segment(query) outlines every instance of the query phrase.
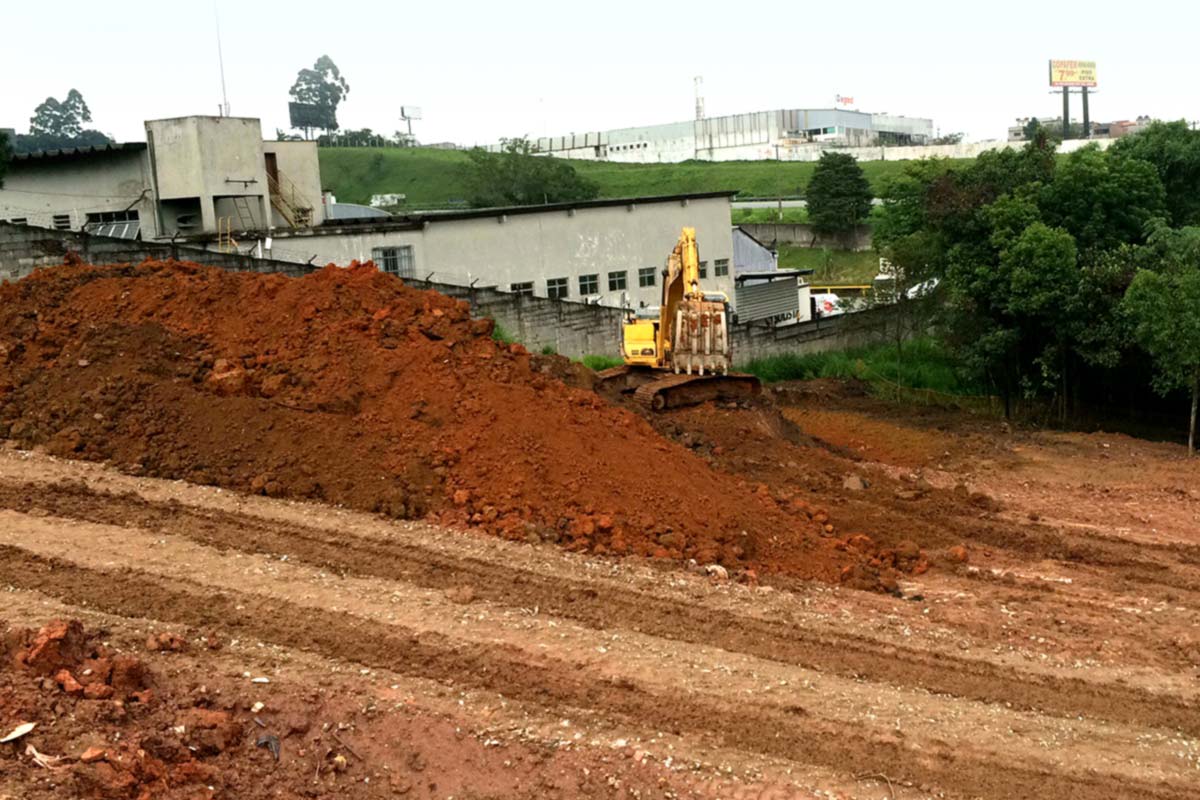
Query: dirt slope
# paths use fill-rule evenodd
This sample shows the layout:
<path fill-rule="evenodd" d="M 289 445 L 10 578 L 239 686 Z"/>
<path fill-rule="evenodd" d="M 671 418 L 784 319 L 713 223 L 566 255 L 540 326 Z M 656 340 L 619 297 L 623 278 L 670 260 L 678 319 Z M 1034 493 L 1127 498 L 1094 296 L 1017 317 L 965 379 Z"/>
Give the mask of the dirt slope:
<path fill-rule="evenodd" d="M 472 526 L 512 539 L 559 542 L 571 550 L 684 559 L 834 581 L 847 574 L 869 585 L 876 571 L 856 567 L 871 555 L 828 536 L 823 522 L 711 467 L 688 451 L 659 437 L 644 420 L 548 375 L 522 348 L 492 341 L 490 321 L 469 319 L 466 305 L 432 292 L 417 291 L 369 266 L 331 267 L 301 279 L 233 272 L 185 264 L 149 262 L 133 267 L 64 266 L 0 287 L 0 434 L 60 455 L 109 461 L 128 471 L 279 496 L 310 498 L 386 514 Z"/>

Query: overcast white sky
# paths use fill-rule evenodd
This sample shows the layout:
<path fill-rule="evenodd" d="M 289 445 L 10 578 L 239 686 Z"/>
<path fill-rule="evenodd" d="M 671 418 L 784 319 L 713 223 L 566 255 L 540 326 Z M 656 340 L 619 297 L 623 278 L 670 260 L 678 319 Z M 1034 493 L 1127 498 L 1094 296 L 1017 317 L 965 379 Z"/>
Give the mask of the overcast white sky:
<path fill-rule="evenodd" d="M 1090 104 L 1095 121 L 1146 115 L 1199 120 L 1200 5 L 1193 0 L 1122 2 L 873 2 L 660 2 L 641 0 L 487 2 L 259 1 L 219 0 L 229 98 L 234 115 L 261 117 L 266 137 L 287 123 L 288 90 L 298 70 L 328 53 L 352 86 L 338 114 L 343 127 L 395 132 L 401 104 L 421 105 L 425 117 L 413 130 L 425 142 L 489 143 L 503 136 L 558 134 L 690 119 L 693 114 L 693 76 L 702 74 L 708 115 L 794 107 L 831 107 L 836 94 L 853 96 L 860 110 L 931 117 L 942 132 L 964 131 L 969 139 L 1002 138 L 1014 117 L 1058 114 L 1062 99 L 1048 94 L 1047 58 L 1097 60 L 1100 88 Z M 0 126 L 25 131 L 34 106 L 78 87 L 93 110 L 94 126 L 121 140 L 143 140 L 142 119 L 216 113 L 221 96 L 212 0 L 183 3 L 143 0 L 4 4 L 0 19 Z"/>

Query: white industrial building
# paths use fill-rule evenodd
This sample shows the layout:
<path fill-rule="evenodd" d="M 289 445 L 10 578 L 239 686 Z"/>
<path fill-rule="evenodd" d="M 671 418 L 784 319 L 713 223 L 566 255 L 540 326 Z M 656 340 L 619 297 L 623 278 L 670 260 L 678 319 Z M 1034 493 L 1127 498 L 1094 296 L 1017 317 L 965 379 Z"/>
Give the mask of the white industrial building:
<path fill-rule="evenodd" d="M 535 143 L 538 151 L 544 154 L 567 158 L 642 163 L 672 163 L 690 160 L 814 160 L 823 150 L 884 145 L 924 145 L 934 138 L 934 127 L 931 119 L 830 108 L 772 110 L 662 124 L 539 138 Z M 493 145 L 488 149 L 499 150 L 501 145 Z"/>
<path fill-rule="evenodd" d="M 704 287 L 734 296 L 734 259 L 730 201 L 734 191 L 417 214 L 384 220 L 336 221 L 311 229 L 276 231 L 263 252 L 279 260 L 347 265 L 353 261 L 373 260 L 381 269 L 399 276 L 464 286 L 495 287 L 502 291 L 620 307 L 656 306 L 661 300 L 662 271 L 683 227 L 696 228 Z"/>
<path fill-rule="evenodd" d="M 263 141 L 259 119 L 196 116 L 145 122 L 146 141 L 14 155 L 0 193 L 0 218 L 14 223 L 148 240 L 244 231 L 319 225 L 324 220 L 316 143 Z"/>

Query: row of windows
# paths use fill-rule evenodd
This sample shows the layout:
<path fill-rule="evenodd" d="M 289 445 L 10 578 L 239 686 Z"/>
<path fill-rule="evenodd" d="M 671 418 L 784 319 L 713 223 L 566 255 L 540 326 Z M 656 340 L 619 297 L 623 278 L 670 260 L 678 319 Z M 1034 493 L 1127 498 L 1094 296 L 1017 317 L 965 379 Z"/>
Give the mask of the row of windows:
<path fill-rule="evenodd" d="M 111 211 L 91 213 L 87 213 L 86 217 L 89 224 L 96 223 L 138 222 L 140 218 L 139 212 L 134 209 L 119 211 Z"/>
<path fill-rule="evenodd" d="M 564 277 L 547 279 L 546 284 L 547 297 L 554 299 L 564 299 L 570 296 L 569 278 Z M 593 295 L 600 292 L 599 274 L 586 274 L 578 277 L 578 289 L 581 296 Z M 627 287 L 628 271 L 612 271 L 607 274 L 607 284 L 609 292 L 624 291 Z M 654 287 L 657 282 L 658 269 L 654 267 L 638 268 L 638 288 Z M 532 296 L 534 292 L 534 282 L 529 281 L 510 283 L 510 291 L 515 294 Z M 722 277 L 729 275 L 729 259 L 718 259 L 713 262 L 715 276 Z M 707 262 L 700 262 L 700 278 L 707 278 Z"/>
<path fill-rule="evenodd" d="M 611 151 L 622 151 L 634 149 L 643 149 L 648 147 L 648 143 L 642 142 L 641 143 L 637 143 L 622 145 L 610 145 L 608 149 Z"/>

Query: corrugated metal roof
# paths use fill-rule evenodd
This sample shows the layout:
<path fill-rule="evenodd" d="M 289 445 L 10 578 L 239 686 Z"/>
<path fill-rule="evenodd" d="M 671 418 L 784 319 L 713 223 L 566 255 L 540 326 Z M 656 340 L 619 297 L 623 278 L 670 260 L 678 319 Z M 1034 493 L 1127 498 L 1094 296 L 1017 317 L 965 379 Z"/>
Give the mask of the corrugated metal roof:
<path fill-rule="evenodd" d="M 524 206 L 496 207 L 420 213 L 391 216 L 389 220 L 363 219 L 339 220 L 328 220 L 316 228 L 304 231 L 278 231 L 276 235 L 280 237 L 335 234 L 346 228 L 370 227 L 385 230 L 398 230 L 420 228 L 425 224 L 468 219 L 531 214 L 580 209 L 652 204 L 716 198 L 729 198 L 738 194 L 737 189 L 709 192 L 624 198 L 599 199 Z"/>
<path fill-rule="evenodd" d="M 141 151 L 147 149 L 147 144 L 143 142 L 133 142 L 131 143 L 113 143 L 72 148 L 56 149 L 17 154 L 13 156 L 12 161 L 63 159 L 85 157 L 93 154 L 126 151 Z"/>

